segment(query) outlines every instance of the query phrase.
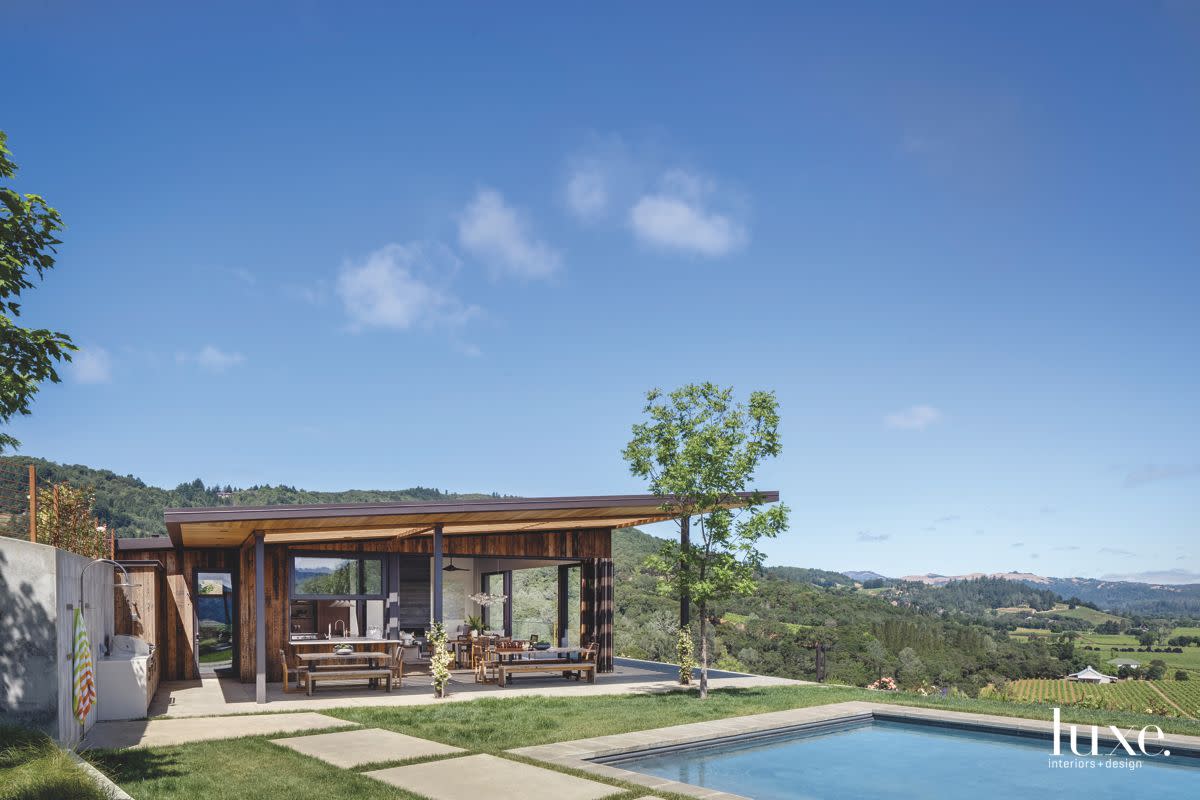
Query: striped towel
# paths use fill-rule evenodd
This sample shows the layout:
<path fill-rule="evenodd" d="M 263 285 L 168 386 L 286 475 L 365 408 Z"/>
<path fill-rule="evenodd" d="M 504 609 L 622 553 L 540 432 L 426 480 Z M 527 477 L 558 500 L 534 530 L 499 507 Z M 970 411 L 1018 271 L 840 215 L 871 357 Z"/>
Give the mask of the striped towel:
<path fill-rule="evenodd" d="M 74 611 L 73 686 L 73 707 L 74 715 L 81 725 L 85 723 L 88 715 L 95 705 L 96 695 L 92 654 L 88 634 L 81 610 L 77 607 Z"/>

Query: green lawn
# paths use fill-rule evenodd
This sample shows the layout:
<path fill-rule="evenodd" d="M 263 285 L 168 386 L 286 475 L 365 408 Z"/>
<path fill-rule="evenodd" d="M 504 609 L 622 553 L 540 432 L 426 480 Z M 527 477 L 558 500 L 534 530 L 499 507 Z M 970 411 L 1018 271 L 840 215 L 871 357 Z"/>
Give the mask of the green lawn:
<path fill-rule="evenodd" d="M 1082 633 L 1076 641 L 1076 652 L 1092 662 L 1093 666 L 1102 671 L 1112 671 L 1110 662 L 1114 657 L 1135 660 L 1144 665 L 1155 659 L 1162 659 L 1168 667 L 1167 677 L 1172 678 L 1174 670 L 1181 669 L 1190 671 L 1192 680 L 1200 679 L 1200 647 L 1192 646 L 1182 648 L 1183 653 L 1157 653 L 1135 652 L 1140 645 L 1136 638 L 1126 634 L 1108 634 Z M 1059 634 L 1044 630 L 1019 627 L 1009 635 L 1016 638 L 1055 636 Z M 1200 628 L 1177 627 L 1167 638 L 1182 635 L 1200 635 Z M 1113 648 L 1135 648 L 1134 652 L 1111 652 Z M 1099 651 L 1082 650 L 1084 646 L 1100 647 Z M 1155 647 L 1166 648 L 1164 644 Z"/>
<path fill-rule="evenodd" d="M 489 698 L 467 702 L 404 707 L 345 708 L 321 712 L 335 717 L 463 747 L 474 752 L 500 753 L 511 748 L 857 699 L 1013 716 L 1050 719 L 1050 706 L 963 698 L 935 698 L 874 692 L 847 687 L 801 686 L 714 691 L 706 702 L 693 693 L 575 697 Z M 317 797 L 328 800 L 410 797 L 385 785 L 270 744 L 264 736 L 180 746 L 89 754 L 89 758 L 139 800 L 171 800 L 196 797 L 247 798 L 266 800 Z M 1133 727 L 1156 724 L 1169 732 L 1200 735 L 1200 722 L 1118 712 L 1063 708 L 1064 721 Z M 649 793 L 645 788 L 615 783 L 628 791 L 616 800 L 631 800 Z"/>
<path fill-rule="evenodd" d="M 62 800 L 67 797 L 76 800 L 105 800 L 106 796 L 96 785 L 67 755 L 43 734 L 14 726 L 0 726 L 0 800 Z"/>

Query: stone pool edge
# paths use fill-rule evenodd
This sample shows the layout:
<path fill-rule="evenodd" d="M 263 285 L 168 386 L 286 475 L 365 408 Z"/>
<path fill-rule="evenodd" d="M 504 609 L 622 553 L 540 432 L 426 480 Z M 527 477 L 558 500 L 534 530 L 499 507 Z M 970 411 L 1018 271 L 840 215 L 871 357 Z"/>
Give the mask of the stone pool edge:
<path fill-rule="evenodd" d="M 1050 737 L 1054 728 L 1051 721 L 860 701 L 838 703 L 708 721 L 558 743 L 517 748 L 507 751 L 513 754 L 657 790 L 710 800 L 749 800 L 742 796 L 639 773 L 598 761 L 648 750 L 692 745 L 826 723 L 864 721 L 876 719 L 948 724 L 997 733 Z M 1166 733 L 1158 745 L 1200 756 L 1200 737 Z"/>

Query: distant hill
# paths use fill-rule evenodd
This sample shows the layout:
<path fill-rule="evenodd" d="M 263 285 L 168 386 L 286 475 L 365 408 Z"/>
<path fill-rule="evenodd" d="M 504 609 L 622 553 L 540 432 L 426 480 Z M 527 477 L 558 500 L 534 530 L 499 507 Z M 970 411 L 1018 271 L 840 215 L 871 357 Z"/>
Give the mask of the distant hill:
<path fill-rule="evenodd" d="M 334 492 L 307 491 L 284 485 L 242 487 L 207 485 L 199 479 L 167 489 L 149 485 L 132 475 L 120 475 L 108 470 L 25 457 L 8 457 L 0 460 L 25 468 L 26 464 L 34 463 L 39 484 L 63 483 L 94 488 L 96 495 L 96 517 L 121 537 L 139 537 L 166 535 L 163 513 L 164 508 L 207 506 L 251 506 L 285 504 L 428 501 L 448 501 L 494 497 L 499 495 L 478 493 L 458 494 L 422 487 L 393 490 L 350 490 Z M 28 528 L 27 514 L 18 509 L 18 513 L 4 515 L 0 521 L 4 529 L 16 535 L 23 535 Z"/>
<path fill-rule="evenodd" d="M 1054 593 L 1065 599 L 1076 598 L 1106 611 L 1123 614 L 1200 616 L 1200 584 L 1174 585 L 1102 580 L 1087 578 L 1067 578 L 1051 577 L 1021 572 L 1002 572 L 998 573 L 973 573 L 949 576 L 932 573 L 904 576 L 899 580 L 942 588 L 953 583 L 987 578 L 1011 581 Z"/>
<path fill-rule="evenodd" d="M 1051 579 L 1029 573 L 1012 572 L 990 573 L 975 572 L 966 574 L 949 576 L 932 573 L 904 576 L 899 579 L 910 582 L 917 582 L 938 586 L 957 581 L 975 580 L 981 578 L 994 578 L 1007 580 L 1020 581 L 1033 584 L 1048 583 Z"/>
<path fill-rule="evenodd" d="M 888 577 L 872 571 L 843 571 L 842 574 L 850 578 L 855 581 L 862 582 L 870 580 L 889 580 Z"/>
<path fill-rule="evenodd" d="M 769 567 L 765 570 L 767 576 L 771 578 L 798 583 L 805 583 L 825 587 L 829 587 L 842 585 L 847 586 L 853 585 L 854 579 L 842 573 L 816 569 L 785 566 Z"/>

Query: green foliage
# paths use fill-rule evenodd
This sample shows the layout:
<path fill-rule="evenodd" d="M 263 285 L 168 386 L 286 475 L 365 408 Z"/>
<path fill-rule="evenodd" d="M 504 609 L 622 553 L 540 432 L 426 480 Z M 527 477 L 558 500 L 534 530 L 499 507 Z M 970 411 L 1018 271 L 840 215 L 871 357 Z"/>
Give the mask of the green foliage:
<path fill-rule="evenodd" d="M 440 622 L 431 622 L 429 639 L 431 651 L 430 656 L 432 683 L 435 696 L 441 698 L 446 696 L 446 690 L 451 678 L 450 664 L 453 656 L 447 648 L 447 635 L 444 624 Z"/>
<path fill-rule="evenodd" d="M 17 414 L 28 415 L 33 398 L 44 381 L 60 382 L 55 364 L 71 360 L 71 353 L 77 349 L 67 334 L 43 329 L 25 329 L 14 322 L 21 314 L 20 299 L 22 292 L 35 286 L 34 279 L 41 279 L 55 264 L 56 247 L 62 242 L 56 237 L 63 227 L 59 213 L 36 194 L 22 194 L 7 186 L 0 185 L 0 423 L 5 423 Z M 7 135 L 0 130 L 0 179 L 12 179 L 18 170 L 7 147 Z M 0 451 L 17 447 L 20 443 L 10 435 L 0 432 Z"/>
<path fill-rule="evenodd" d="M 103 558 L 109 556 L 108 532 L 99 525 L 94 514 L 94 494 L 90 489 L 74 487 L 68 484 L 56 484 L 39 488 L 36 532 L 38 541 L 91 558 Z"/>
<path fill-rule="evenodd" d="M 682 626 L 678 629 L 677 636 L 676 656 L 679 669 L 679 684 L 684 685 L 690 685 L 696 664 L 695 659 L 695 645 L 692 631 L 690 626 Z"/>
<path fill-rule="evenodd" d="M 464 620 L 465 624 L 469 630 L 479 633 L 484 633 L 485 627 L 482 617 L 477 615 L 470 615 Z"/>
<path fill-rule="evenodd" d="M 787 529 L 787 508 L 781 504 L 765 509 L 757 493 L 747 502 L 739 500 L 738 494 L 753 490 L 752 481 L 762 460 L 780 455 L 779 419 L 775 394 L 761 391 L 752 392 L 748 404 L 734 402 L 732 390 L 708 383 L 684 386 L 665 396 L 658 388 L 648 392 L 643 412 L 647 420 L 633 426 L 631 439 L 623 453 L 633 474 L 648 481 L 649 489 L 662 500 L 662 508 L 677 518 L 695 518 L 699 541 L 694 543 L 666 542 L 646 563 L 657 576 L 660 594 L 691 598 L 698 608 L 700 624 L 701 697 L 707 694 L 707 610 L 712 601 L 753 593 L 764 556 L 756 547 L 761 539 L 775 537 Z M 745 503 L 743 509 L 729 508 L 732 503 Z"/>

